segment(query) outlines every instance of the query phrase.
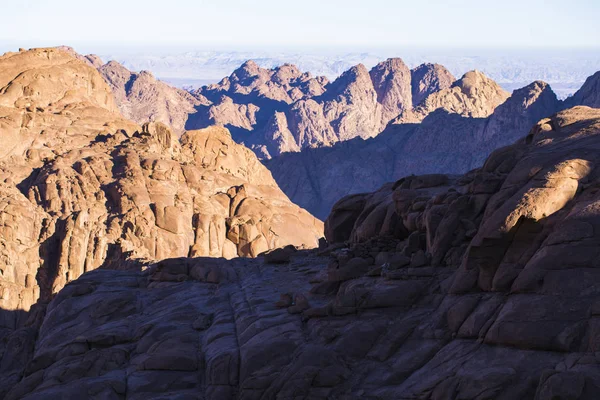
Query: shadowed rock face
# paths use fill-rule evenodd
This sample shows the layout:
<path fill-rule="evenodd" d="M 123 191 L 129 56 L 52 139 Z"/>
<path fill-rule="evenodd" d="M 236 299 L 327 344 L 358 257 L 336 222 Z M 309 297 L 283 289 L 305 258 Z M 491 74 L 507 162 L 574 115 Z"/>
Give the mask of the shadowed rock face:
<path fill-rule="evenodd" d="M 286 65 L 273 69 L 263 69 L 250 60 L 218 84 L 207 86 L 195 92 L 196 96 L 208 99 L 212 103 L 196 106 L 197 112 L 189 117 L 187 128 L 197 128 L 215 124 L 226 126 L 231 130 L 236 141 L 242 142 L 255 151 L 260 158 L 267 159 L 289 152 L 297 152 L 303 149 L 328 146 L 358 137 L 369 138 L 377 135 L 399 114 L 413 109 L 413 94 L 421 98 L 449 86 L 455 78 L 442 66 L 424 65 L 412 71 L 399 58 L 385 60 L 369 71 L 361 64 L 348 70 L 332 83 L 321 77 L 314 78 L 291 65 Z"/>
<path fill-rule="evenodd" d="M 331 148 L 307 149 L 298 154 L 284 154 L 265 163 L 282 189 L 293 201 L 321 218 L 326 218 L 336 200 L 349 194 L 373 191 L 385 183 L 407 174 L 444 173 L 463 173 L 480 165 L 488 154 L 496 148 L 509 144 L 526 134 L 537 121 L 558 111 L 560 103 L 548 85 L 542 82 L 536 82 L 516 91 L 487 118 L 471 118 L 439 109 L 432 112 L 419 124 L 390 124 L 387 129 L 375 138 L 364 141 L 359 139 L 337 144 Z"/>
<path fill-rule="evenodd" d="M 582 87 L 571 97 L 566 100 L 566 104 L 570 107 L 578 105 L 583 105 L 591 107 L 600 108 L 600 71 L 599 71 L 587 79 Z"/>
<path fill-rule="evenodd" d="M 420 105 L 429 95 L 442 90 L 450 88 L 456 79 L 443 65 L 426 63 L 428 64 L 422 64 L 411 71 L 412 99 L 413 105 L 416 106 Z"/>
<path fill-rule="evenodd" d="M 332 244 L 327 249 L 307 251 L 282 250 L 286 255 L 234 260 L 175 258 L 149 265 L 142 271 L 93 270 L 68 285 L 47 305 L 30 314 L 29 325 L 6 337 L 2 355 L 3 390 L 7 399 L 65 397 L 132 398 L 199 397 L 208 399 L 259 398 L 510 399 L 596 399 L 600 386 L 597 308 L 599 299 L 600 199 L 600 110 L 577 106 L 540 121 L 523 140 L 494 152 L 480 168 L 463 175 L 432 174 L 406 177 L 371 193 L 340 199 L 326 223 L 326 235 Z"/>
<path fill-rule="evenodd" d="M 120 116 L 110 89 L 96 69 L 87 63 L 60 49 L 37 49 L 0 56 L 0 134 L 3 144 L 0 155 L 0 307 L 4 310 L 26 310 L 39 299 L 47 301 L 66 284 L 88 271 L 103 267 L 123 268 L 135 260 L 155 260 L 180 256 L 253 257 L 265 251 L 291 244 L 301 247 L 316 247 L 322 234 L 322 223 L 289 201 L 277 186 L 270 173 L 249 149 L 235 143 L 226 129 L 217 127 L 185 132 L 180 141 L 166 125 L 151 122 L 142 127 Z M 24 321 L 16 313 L 4 319 L 5 313 L 0 314 L 0 328 L 13 328 Z"/>

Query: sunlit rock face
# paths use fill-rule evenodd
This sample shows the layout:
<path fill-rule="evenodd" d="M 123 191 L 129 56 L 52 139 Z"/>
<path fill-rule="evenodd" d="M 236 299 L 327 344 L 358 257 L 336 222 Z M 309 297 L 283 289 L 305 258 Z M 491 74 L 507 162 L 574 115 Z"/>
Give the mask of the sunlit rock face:
<path fill-rule="evenodd" d="M 277 186 L 270 173 L 249 149 L 235 143 L 226 129 L 217 127 L 185 132 L 180 140 L 170 128 L 161 123 L 148 123 L 141 126 L 124 118 L 119 112 L 111 90 L 100 74 L 89 62 L 60 49 L 36 49 L 0 56 L 0 134 L 3 146 L 0 150 L 0 285 L 2 294 L 0 306 L 4 310 L 27 310 L 39 299 L 46 302 L 65 285 L 85 272 L 103 267 L 124 268 L 132 259 L 149 261 L 181 256 L 254 257 L 267 250 L 290 245 L 309 248 L 317 246 L 322 233 L 322 223 L 290 201 Z M 2 327 L 13 328 L 24 322 L 16 312 L 2 319 Z"/>

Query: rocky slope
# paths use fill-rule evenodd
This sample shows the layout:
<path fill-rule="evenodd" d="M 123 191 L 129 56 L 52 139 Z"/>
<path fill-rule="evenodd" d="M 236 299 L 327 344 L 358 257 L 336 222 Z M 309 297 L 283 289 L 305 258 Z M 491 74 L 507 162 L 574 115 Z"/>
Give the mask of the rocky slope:
<path fill-rule="evenodd" d="M 94 270 L 66 286 L 47 307 L 41 306 L 29 315 L 29 324 L 3 341 L 1 371 L 6 378 L 2 386 L 7 399 L 62 398 L 224 398 L 265 399 L 284 398 L 479 399 L 594 400 L 600 388 L 600 361 L 598 357 L 599 247 L 600 111 L 580 106 L 540 121 L 521 141 L 493 152 L 481 168 L 461 176 L 437 175 L 410 176 L 384 186 L 377 192 L 343 198 L 326 221 L 326 235 L 332 246 L 318 251 L 279 250 L 261 258 L 231 260 L 177 258 L 156 263 L 143 271 Z"/>
<path fill-rule="evenodd" d="M 160 123 L 149 123 L 142 127 L 120 116 L 110 88 L 96 69 L 65 51 L 57 49 L 35 49 L 16 53 L 8 53 L 0 57 L 0 133 L 3 145 L 0 154 L 0 329 L 13 328 L 23 322 L 17 310 L 26 310 L 38 300 L 47 301 L 68 282 L 93 269 L 125 266 L 134 260 L 154 260 L 180 256 L 253 257 L 267 250 L 287 245 L 316 247 L 322 234 L 322 223 L 292 203 L 277 186 L 270 173 L 249 149 L 235 143 L 226 129 L 217 127 L 185 132 L 180 141 L 168 127 Z"/>
<path fill-rule="evenodd" d="M 517 90 L 487 118 L 476 118 L 449 112 L 445 109 L 434 110 L 418 124 L 390 124 L 386 130 L 375 138 L 368 140 L 355 140 L 337 144 L 331 148 L 307 149 L 300 153 L 282 155 L 265 163 L 284 192 L 295 202 L 319 217 L 324 218 L 328 215 L 334 203 L 340 198 L 348 194 L 373 191 L 385 183 L 404 175 L 446 172 L 451 173 L 463 173 L 480 165 L 488 154 L 496 148 L 509 144 L 526 134 L 535 122 L 556 112 L 561 105 L 549 86 L 542 82 L 535 82 L 527 87 Z M 470 104 L 481 103 L 478 99 Z M 444 90 L 430 96 L 436 96 Z"/>
<path fill-rule="evenodd" d="M 418 106 L 431 94 L 451 87 L 456 79 L 444 66 L 437 64 L 426 63 L 414 68 L 411 72 L 412 100 L 413 106 Z"/>
<path fill-rule="evenodd" d="M 327 146 L 357 137 L 366 138 L 373 137 L 380 133 L 390 121 L 401 113 L 413 109 L 413 92 L 420 103 L 429 94 L 449 87 L 455 78 L 442 66 L 429 64 L 421 66 L 412 71 L 398 58 L 379 63 L 369 71 L 362 63 L 351 68 L 330 84 L 325 77 L 313 78 L 310 74 L 302 73 L 294 66 L 288 64 L 272 69 L 263 69 L 250 60 L 218 84 L 207 86 L 193 93 L 197 96 L 208 99 L 211 103 L 197 106 L 197 113 L 190 116 L 187 128 L 200 128 L 215 124 L 229 127 L 237 142 L 242 142 L 253 149 L 261 158 L 267 159 L 288 152 L 296 152 L 303 149 Z"/>
<path fill-rule="evenodd" d="M 179 137 L 185 132 L 185 125 L 189 114 L 195 112 L 195 106 L 209 104 L 208 100 L 199 95 L 195 96 L 186 91 L 171 86 L 157 79 L 148 71 L 142 71 L 138 73 L 132 72 L 116 61 L 111 61 L 105 64 L 98 56 L 93 54 L 84 56 L 76 52 L 73 48 L 66 46 L 61 46 L 56 48 L 65 52 L 97 69 L 106 81 L 113 92 L 118 109 L 124 117 L 139 124 L 150 122 L 160 122 L 171 127 Z"/>
<path fill-rule="evenodd" d="M 593 75 L 587 78 L 584 84 L 572 97 L 568 98 L 565 102 L 568 106 L 583 105 L 591 107 L 600 108 L 600 70 Z"/>
<path fill-rule="evenodd" d="M 417 123 L 423 120 L 426 116 L 439 109 L 442 109 L 452 113 L 467 117 L 480 118 L 488 117 L 491 113 L 511 95 L 502 89 L 498 84 L 478 71 L 472 71 L 466 73 L 462 78 L 453 83 L 450 87 L 437 91 L 433 91 L 427 96 L 415 107 L 411 109 L 404 110 L 398 117 L 394 119 L 393 123 Z"/>
<path fill-rule="evenodd" d="M 185 130 L 185 125 L 189 114 L 195 112 L 194 107 L 203 104 L 208 104 L 207 100 L 200 97 L 195 97 L 183 90 L 175 88 L 157 79 L 148 71 L 137 73 L 131 72 L 115 61 L 110 62 L 98 68 L 100 72 L 112 89 L 120 111 L 127 118 L 141 124 L 148 122 L 161 122 L 171 127 L 180 137 Z"/>

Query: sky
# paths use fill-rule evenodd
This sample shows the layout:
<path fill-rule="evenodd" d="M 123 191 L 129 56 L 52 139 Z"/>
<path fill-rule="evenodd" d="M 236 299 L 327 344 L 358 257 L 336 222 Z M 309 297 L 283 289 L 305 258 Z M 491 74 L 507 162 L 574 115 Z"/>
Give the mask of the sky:
<path fill-rule="evenodd" d="M 181 0 L 103 0 L 99 1 L 73 0 L 20 0 L 1 5 L 0 45 L 7 46 L 33 47 L 65 44 L 80 48 L 131 46 L 193 46 L 242 48 L 297 47 L 314 48 L 333 47 L 362 48 L 393 47 L 478 48 L 600 48 L 600 0 L 428 0 Z"/>

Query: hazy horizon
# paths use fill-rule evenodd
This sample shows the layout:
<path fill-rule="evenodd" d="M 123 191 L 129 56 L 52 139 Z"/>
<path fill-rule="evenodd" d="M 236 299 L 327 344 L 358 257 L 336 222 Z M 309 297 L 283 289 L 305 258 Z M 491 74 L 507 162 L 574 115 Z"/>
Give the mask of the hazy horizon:
<path fill-rule="evenodd" d="M 165 47 L 155 46 L 107 45 L 97 46 L 83 45 L 79 46 L 75 43 L 36 43 L 32 47 L 64 45 L 72 46 L 80 54 L 97 54 L 105 62 L 116 60 L 132 71 L 148 70 L 161 79 L 177 87 L 191 89 L 218 82 L 249 59 L 253 59 L 262 67 L 271 68 L 287 63 L 295 64 L 303 71 L 326 76 L 332 80 L 354 65 L 361 63 L 369 68 L 388 58 L 400 57 L 411 69 L 423 63 L 440 63 L 458 77 L 470 70 L 477 69 L 485 73 L 509 91 L 525 86 L 535 80 L 541 80 L 549 83 L 560 98 L 565 98 L 572 94 L 582 85 L 586 78 L 600 69 L 600 48 L 581 49 L 515 48 L 504 48 L 500 49 L 419 47 L 394 47 L 348 48 L 341 46 L 310 48 L 294 46 L 281 47 L 265 46 L 173 46 Z M 26 44 L 0 42 L 0 53 L 17 50 L 21 47 L 29 48 Z"/>
<path fill-rule="evenodd" d="M 359 0 L 331 1 L 305 0 L 300 4 L 268 0 L 251 2 L 246 0 L 223 0 L 219 2 L 182 0 L 165 3 L 158 0 L 105 0 L 101 7 L 74 0 L 23 0 L 3 5 L 4 22 L 0 27 L 0 43 L 18 43 L 22 47 L 66 44 L 76 47 L 169 47 L 270 48 L 350 48 L 355 49 L 396 47 L 454 49 L 598 48 L 600 2 L 589 0 L 564 1 L 554 0 L 507 1 L 489 4 L 474 0 L 431 0 L 427 2 L 376 0 L 366 2 Z"/>
<path fill-rule="evenodd" d="M 105 0 L 101 6 L 70 0 L 24 0 L 3 6 L 4 22 L 0 27 L 0 53 L 31 47 L 71 46 L 80 54 L 99 54 L 105 63 L 115 59 L 133 71 L 146 70 L 177 86 L 189 88 L 219 81 L 248 59 L 254 59 L 263 67 L 273 67 L 287 62 L 296 64 L 300 69 L 333 79 L 352 65 L 363 63 L 369 68 L 385 58 L 400 57 L 411 67 L 424 62 L 444 64 L 456 77 L 471 69 L 481 70 L 510 90 L 539 79 L 551 83 L 562 98 L 573 93 L 589 75 L 600 69 L 600 24 L 600 1 L 578 0 L 568 3 L 556 0 L 508 1 L 488 4 L 473 0 L 431 0 L 427 2 L 376 0 L 368 2 L 356 0 L 305 0 L 301 3 L 270 0 L 253 1 L 237 0 L 208 1 L 174 0 L 167 4 L 158 0 Z"/>

